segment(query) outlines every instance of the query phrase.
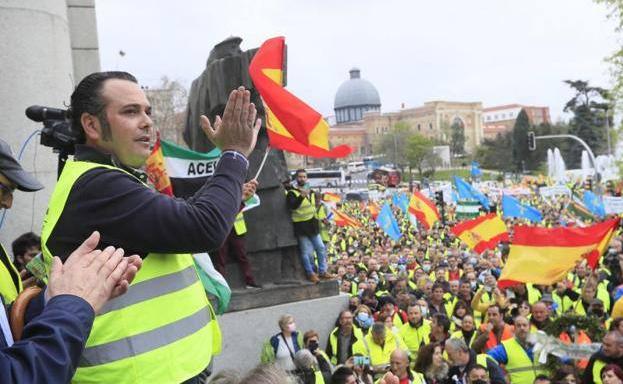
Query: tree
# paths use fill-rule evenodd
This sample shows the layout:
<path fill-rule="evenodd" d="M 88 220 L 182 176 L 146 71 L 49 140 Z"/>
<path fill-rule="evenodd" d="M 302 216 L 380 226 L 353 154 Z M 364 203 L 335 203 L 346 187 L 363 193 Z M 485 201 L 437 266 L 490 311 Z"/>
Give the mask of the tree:
<path fill-rule="evenodd" d="M 564 108 L 564 112 L 572 112 L 574 116 L 571 120 L 569 133 L 580 137 L 591 148 L 596 155 L 603 152 L 607 145 L 607 138 L 605 129 L 606 123 L 606 111 L 610 103 L 610 95 L 609 91 L 603 88 L 591 86 L 587 81 L 579 80 L 564 80 L 575 92 L 575 96 L 567 102 Z M 581 160 L 581 155 L 583 148 L 578 142 L 571 145 L 570 162 L 573 167 L 579 167 Z"/>
<path fill-rule="evenodd" d="M 530 129 L 530 122 L 527 114 L 523 108 L 518 115 L 513 128 L 511 137 L 512 157 L 514 168 L 518 171 L 522 171 L 526 169 L 526 163 L 528 160 L 530 153 L 528 147 L 527 136 Z"/>
<path fill-rule="evenodd" d="M 376 153 L 380 153 L 385 154 L 385 159 L 391 162 L 403 172 L 406 165 L 407 144 L 409 138 L 412 134 L 410 124 L 402 121 L 395 124 L 390 131 L 379 136 L 374 144 Z"/>
<path fill-rule="evenodd" d="M 162 77 L 160 85 L 156 88 L 150 89 L 148 87 L 145 91 L 152 108 L 152 119 L 154 123 L 154 127 L 160 131 L 161 138 L 174 142 L 178 144 L 182 144 L 182 135 L 185 120 L 184 113 L 187 104 L 188 96 L 188 92 L 184 86 L 176 81 L 170 81 L 166 76 Z"/>
<path fill-rule="evenodd" d="M 511 137 L 511 132 L 507 132 L 502 134 L 498 134 L 495 139 L 485 139 L 481 145 L 476 150 L 475 158 L 480 164 L 482 168 L 504 171 L 511 171 L 513 167 L 512 157 L 508 154 L 512 152 Z"/>
<path fill-rule="evenodd" d="M 459 118 L 455 118 L 450 128 L 451 133 L 450 138 L 450 150 L 453 155 L 460 155 L 464 153 L 465 137 L 465 127 L 463 121 Z"/>
<path fill-rule="evenodd" d="M 410 167 L 417 169 L 420 179 L 422 178 L 426 169 L 431 169 L 434 173 L 434 170 L 440 161 L 439 156 L 434 151 L 434 142 L 431 140 L 419 134 L 414 134 L 408 139 L 407 143 L 406 158 Z"/>

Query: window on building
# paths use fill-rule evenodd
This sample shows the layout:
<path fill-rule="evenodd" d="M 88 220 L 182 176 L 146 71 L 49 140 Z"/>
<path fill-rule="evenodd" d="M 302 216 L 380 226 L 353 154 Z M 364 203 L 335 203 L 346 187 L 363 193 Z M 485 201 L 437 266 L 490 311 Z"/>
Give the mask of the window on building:
<path fill-rule="evenodd" d="M 417 124 L 417 130 L 420 131 L 421 131 L 421 125 L 419 124 Z"/>
<path fill-rule="evenodd" d="M 429 130 L 433 130 L 433 124 L 431 123 L 429 123 Z"/>

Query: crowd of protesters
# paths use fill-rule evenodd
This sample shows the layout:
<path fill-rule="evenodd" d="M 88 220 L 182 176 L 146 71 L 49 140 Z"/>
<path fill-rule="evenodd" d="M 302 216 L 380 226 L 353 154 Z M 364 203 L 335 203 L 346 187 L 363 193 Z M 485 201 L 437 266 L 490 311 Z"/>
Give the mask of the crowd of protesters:
<path fill-rule="evenodd" d="M 294 330 L 295 319 L 286 315 L 279 322 L 281 331 L 266 343 L 261 360 L 298 374 L 301 382 L 363 383 L 623 383 L 623 252 L 620 232 L 616 233 L 596 269 L 589 268 L 585 261 L 577 264 L 562 281 L 546 286 L 520 283 L 501 290 L 497 282 L 509 253 L 509 244 L 501 242 L 496 249 L 477 254 L 451 233 L 450 229 L 457 221 L 453 206 L 445 206 L 445 218 L 427 231 L 396 206 L 391 206 L 403 236 L 395 242 L 378 226 L 367 202 L 342 202 L 337 207 L 362 225 L 336 226 L 325 219 L 328 273 L 337 279 L 341 292 L 350 296 L 349 308 L 336 315 L 336 328 L 327 335 L 320 335 L 327 342 L 325 351 L 318 348 L 319 336 L 314 330 L 300 333 Z M 534 335 L 539 329 L 570 345 L 590 344 L 597 351 L 580 359 L 548 356 L 547 365 L 534 349 L 536 341 Z M 540 209 L 544 216 L 540 226 L 589 225 L 565 209 L 569 200 L 560 198 L 548 200 L 533 194 L 520 199 Z M 552 334 L 551 324 L 557 319 L 575 315 L 588 319 L 597 331 L 571 325 Z M 507 219 L 506 223 L 512 234 L 512 226 L 522 220 Z M 391 203 L 391 197 L 377 204 Z M 525 268 L 538 268 L 537 264 Z"/>

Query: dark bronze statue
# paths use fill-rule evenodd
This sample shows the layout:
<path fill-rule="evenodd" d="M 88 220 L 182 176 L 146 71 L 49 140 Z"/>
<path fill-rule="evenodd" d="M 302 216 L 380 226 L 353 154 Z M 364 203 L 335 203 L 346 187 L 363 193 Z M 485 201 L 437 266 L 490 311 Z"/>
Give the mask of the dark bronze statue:
<path fill-rule="evenodd" d="M 298 248 L 291 221 L 290 213 L 285 204 L 285 192 L 281 182 L 289 178 L 283 151 L 272 149 L 265 165 L 258 178 L 259 186 L 258 191 L 261 201 L 261 206 L 244 213 L 248 229 L 246 237 L 246 246 L 253 273 L 258 283 L 265 285 L 298 282 L 304 280 L 304 274 L 298 258 Z M 254 177 L 267 147 L 268 141 L 265 125 L 265 115 L 263 105 L 257 92 L 254 88 L 248 72 L 249 64 L 257 49 L 245 51 L 240 50 L 241 38 L 231 37 L 218 44 L 212 49 L 203 72 L 192 84 L 189 97 L 184 138 L 190 148 L 199 151 L 207 151 L 214 148 L 213 144 L 207 139 L 199 124 L 199 118 L 203 113 L 213 121 L 216 115 L 222 115 L 230 91 L 241 85 L 251 91 L 251 99 L 255 104 L 263 124 L 256 147 L 249 159 L 250 163 L 247 180 Z M 244 280 L 236 265 L 228 265 L 226 278 L 233 289 L 244 287 Z"/>

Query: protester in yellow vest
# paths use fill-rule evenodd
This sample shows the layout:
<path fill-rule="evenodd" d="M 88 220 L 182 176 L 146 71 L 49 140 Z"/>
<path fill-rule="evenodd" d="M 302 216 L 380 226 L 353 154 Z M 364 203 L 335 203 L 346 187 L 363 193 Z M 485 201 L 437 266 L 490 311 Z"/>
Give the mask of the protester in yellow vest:
<path fill-rule="evenodd" d="M 229 255 L 235 259 L 240 266 L 242 271 L 247 289 L 256 288 L 261 288 L 256 282 L 252 272 L 250 263 L 247 256 L 245 236 L 247 232 L 246 224 L 243 212 L 239 212 L 236 217 L 233 228 L 225 241 L 214 255 L 211 254 L 214 261 L 214 265 L 218 272 L 225 276 L 226 261 Z M 258 184 L 257 180 L 252 180 L 243 184 L 242 196 L 242 200 L 245 201 L 252 197 L 255 194 Z"/>
<path fill-rule="evenodd" d="M 220 332 L 217 321 L 197 273 L 191 253 L 217 249 L 230 232 L 241 203 L 242 185 L 248 169 L 247 157 L 254 148 L 260 125 L 254 106 L 250 102 L 250 93 L 242 88 L 232 91 L 222 119 L 217 118 L 213 127 L 204 115 L 200 124 L 208 137 L 223 152 L 212 177 L 190 200 L 174 199 L 156 192 L 143 183 L 143 175 L 137 171 L 151 154 L 150 139 L 153 127 L 149 102 L 133 76 L 124 72 L 102 72 L 89 75 L 79 83 L 71 97 L 72 127 L 81 133 L 84 144 L 76 146 L 74 161 L 67 162 L 52 195 L 42 229 L 42 248 L 45 259 L 49 261 L 52 255 L 63 255 L 65 249 L 75 246 L 76 240 L 95 228 L 101 232 L 103 246 L 113 242 L 144 257 L 143 267 L 126 295 L 110 303 L 97 316 L 73 382 L 158 383 L 197 380 L 221 348 Z"/>
<path fill-rule="evenodd" d="M 512 384 L 532 384 L 535 378 L 541 374 L 547 374 L 546 367 L 538 362 L 538 356 L 533 351 L 533 346 L 528 340 L 530 325 L 528 319 L 522 316 L 517 316 L 514 321 L 515 332 L 514 337 L 502 341 L 502 343 L 486 353 L 495 359 L 500 364 L 504 366 Z"/>
<path fill-rule="evenodd" d="M 401 383 L 416 384 L 424 384 L 426 381 L 423 374 L 414 371 L 409 368 L 409 356 L 405 351 L 398 349 L 393 351 L 390 358 L 390 372 L 386 373 L 381 379 L 376 382 L 378 384 Z"/>
<path fill-rule="evenodd" d="M 357 342 L 353 347 L 353 355 L 359 354 L 364 356 L 368 356 L 370 360 L 370 365 L 375 373 L 385 373 L 390 363 L 390 356 L 393 351 L 397 349 L 407 350 L 406 346 L 400 337 L 396 337 L 392 331 L 386 328 L 385 324 L 380 322 L 375 322 L 372 326 L 370 331 L 362 340 Z"/>
<path fill-rule="evenodd" d="M 587 384 L 602 384 L 601 371 L 607 364 L 615 364 L 620 366 L 623 362 L 623 335 L 622 335 L 616 331 L 610 331 L 603 337 L 601 349 L 591 356 L 584 372 L 582 383 Z"/>
<path fill-rule="evenodd" d="M 44 188 L 37 180 L 28 173 L 24 171 L 20 164 L 14 159 L 9 146 L 6 142 L 0 140 L 0 208 L 7 210 L 12 207 L 13 197 L 13 193 L 15 189 L 27 192 L 33 192 Z M 1 244 L 0 247 L 0 295 L 4 304 L 9 304 L 13 302 L 22 289 L 22 281 L 19 273 L 13 264 L 9 255 Z"/>

